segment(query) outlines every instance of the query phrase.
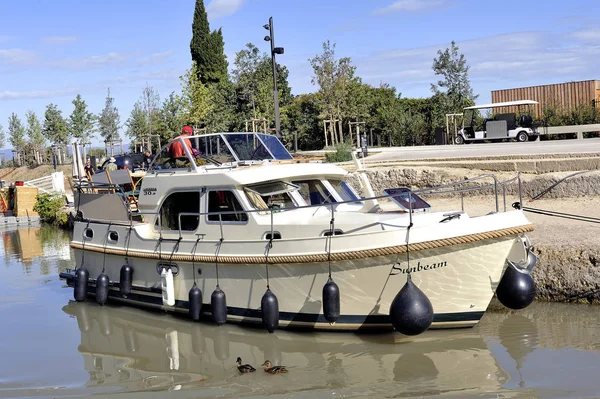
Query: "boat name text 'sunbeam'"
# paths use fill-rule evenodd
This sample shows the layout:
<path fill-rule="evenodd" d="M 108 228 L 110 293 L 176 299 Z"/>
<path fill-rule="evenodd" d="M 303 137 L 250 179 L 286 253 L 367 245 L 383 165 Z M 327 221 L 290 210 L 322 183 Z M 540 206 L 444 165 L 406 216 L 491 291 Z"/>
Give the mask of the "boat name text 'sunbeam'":
<path fill-rule="evenodd" d="M 409 267 L 404 268 L 400 267 L 400 264 L 394 264 L 392 268 L 393 270 L 392 275 L 412 273 L 440 268 L 448 266 L 446 261 L 424 265 L 421 265 L 420 260 L 415 268 L 415 266 L 408 268 Z"/>

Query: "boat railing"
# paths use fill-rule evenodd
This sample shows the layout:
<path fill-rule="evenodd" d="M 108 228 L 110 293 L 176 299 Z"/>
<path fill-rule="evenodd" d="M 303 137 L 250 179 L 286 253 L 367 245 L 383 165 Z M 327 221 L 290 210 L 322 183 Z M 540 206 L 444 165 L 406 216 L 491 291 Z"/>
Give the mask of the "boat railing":
<path fill-rule="evenodd" d="M 520 172 L 514 178 L 508 179 L 500 182 L 494 174 L 485 174 L 455 182 L 450 183 L 439 186 L 406 191 L 404 194 L 409 196 L 409 212 L 407 212 L 409 217 L 409 226 L 413 223 L 412 195 L 437 195 L 457 193 L 461 193 L 461 208 L 464 213 L 464 193 L 479 191 L 493 188 L 495 200 L 495 212 L 499 212 L 499 186 L 502 190 L 503 204 L 503 211 L 506 212 L 506 187 L 511 184 L 518 183 L 519 203 L 522 203 L 522 193 Z M 273 214 L 275 213 L 301 209 L 316 208 L 326 208 L 331 212 L 333 221 L 336 207 L 343 204 L 356 204 L 357 200 L 353 200 L 316 204 L 304 205 L 286 209 L 282 209 L 270 204 L 267 209 L 243 209 L 224 211 L 198 212 L 182 212 L 178 213 L 178 230 L 179 238 L 183 237 L 182 222 L 181 217 L 198 216 L 196 217 L 211 216 L 218 216 L 222 236 L 223 234 L 223 215 L 232 215 L 262 213 L 269 212 L 271 217 L 271 237 L 273 237 L 274 226 L 273 225 Z M 391 199 L 394 195 L 387 194 L 378 196 L 366 198 L 360 198 L 359 201 Z M 492 180 L 489 183 L 470 187 L 461 187 L 462 185 L 475 182 L 482 180 Z M 158 217 L 157 220 L 161 240 L 163 232 L 162 218 Z M 141 215 L 157 216 L 160 212 L 144 212 L 140 211 L 135 213 Z"/>

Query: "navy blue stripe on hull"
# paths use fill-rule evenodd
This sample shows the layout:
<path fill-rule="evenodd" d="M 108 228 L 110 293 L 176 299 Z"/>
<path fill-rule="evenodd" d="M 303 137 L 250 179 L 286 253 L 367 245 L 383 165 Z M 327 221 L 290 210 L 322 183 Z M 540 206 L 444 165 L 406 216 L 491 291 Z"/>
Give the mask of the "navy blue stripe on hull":
<path fill-rule="evenodd" d="M 336 323 L 355 325 L 359 327 L 369 328 L 369 325 L 389 325 L 391 330 L 391 323 L 389 315 L 341 315 Z M 434 314 L 434 323 L 461 323 L 475 323 L 479 321 L 485 312 L 480 311 L 473 312 L 441 313 Z M 323 314 L 305 313 L 279 312 L 279 321 L 310 323 L 324 323 L 329 324 Z M 118 291 L 110 289 L 109 292 L 109 297 L 137 302 L 157 306 L 163 306 L 162 297 L 148 295 L 133 292 L 125 297 Z M 228 315 L 251 319 L 262 320 L 262 311 L 255 309 L 250 309 L 234 307 L 228 307 L 227 310 Z M 173 308 L 179 311 L 188 312 L 189 305 L 188 301 L 176 300 Z M 132 287 L 132 290 L 159 293 L 162 291 L 144 287 Z M 202 313 L 206 314 L 210 314 L 210 304 L 205 303 L 202 307 Z M 88 293 L 95 295 L 96 287 L 92 285 L 88 285 Z M 72 285 L 72 279 L 68 279 L 69 285 Z M 114 287 L 119 284 L 110 283 Z M 307 325 L 306 328 L 314 328 Z M 301 326 L 295 325 L 296 328 Z"/>

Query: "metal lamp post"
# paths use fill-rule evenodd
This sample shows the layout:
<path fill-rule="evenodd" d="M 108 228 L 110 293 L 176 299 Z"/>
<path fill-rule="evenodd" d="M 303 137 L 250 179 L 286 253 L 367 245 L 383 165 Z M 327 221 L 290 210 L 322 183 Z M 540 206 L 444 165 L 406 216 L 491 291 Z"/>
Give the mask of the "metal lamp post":
<path fill-rule="evenodd" d="M 271 49 L 273 76 L 274 92 L 273 90 L 274 102 L 275 128 L 277 137 L 281 139 L 280 122 L 280 117 L 278 95 L 277 85 L 276 64 L 276 54 L 284 54 L 284 47 L 275 47 L 274 40 L 273 17 L 269 17 L 269 24 L 265 24 L 263 27 L 269 31 L 270 35 L 264 37 L 264 41 L 270 41 Z"/>

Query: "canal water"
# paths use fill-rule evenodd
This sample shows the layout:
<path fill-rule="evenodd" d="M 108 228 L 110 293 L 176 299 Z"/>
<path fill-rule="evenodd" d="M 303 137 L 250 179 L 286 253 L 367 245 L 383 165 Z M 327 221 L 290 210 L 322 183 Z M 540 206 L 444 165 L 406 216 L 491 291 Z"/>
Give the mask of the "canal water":
<path fill-rule="evenodd" d="M 262 330 L 228 325 L 217 327 L 209 323 L 194 323 L 182 317 L 113 305 L 99 306 L 92 302 L 72 303 L 73 290 L 58 278 L 58 272 L 74 266 L 67 233 L 48 226 L 31 226 L 0 231 L 3 256 L 0 261 L 0 397 L 25 397 L 46 398 L 100 396 L 139 398 L 183 398 L 330 398 L 353 397 L 388 398 L 430 397 L 471 398 L 600 398 L 600 306 L 537 303 L 519 312 L 488 311 L 476 328 L 427 332 L 413 339 L 396 334 L 359 335 L 351 334 L 277 332 L 271 335 Z M 289 374 L 272 375 L 262 372 L 259 366 L 267 359 L 274 363 L 288 366 Z M 234 364 L 238 356 L 258 369 L 255 373 L 241 375 Z"/>

